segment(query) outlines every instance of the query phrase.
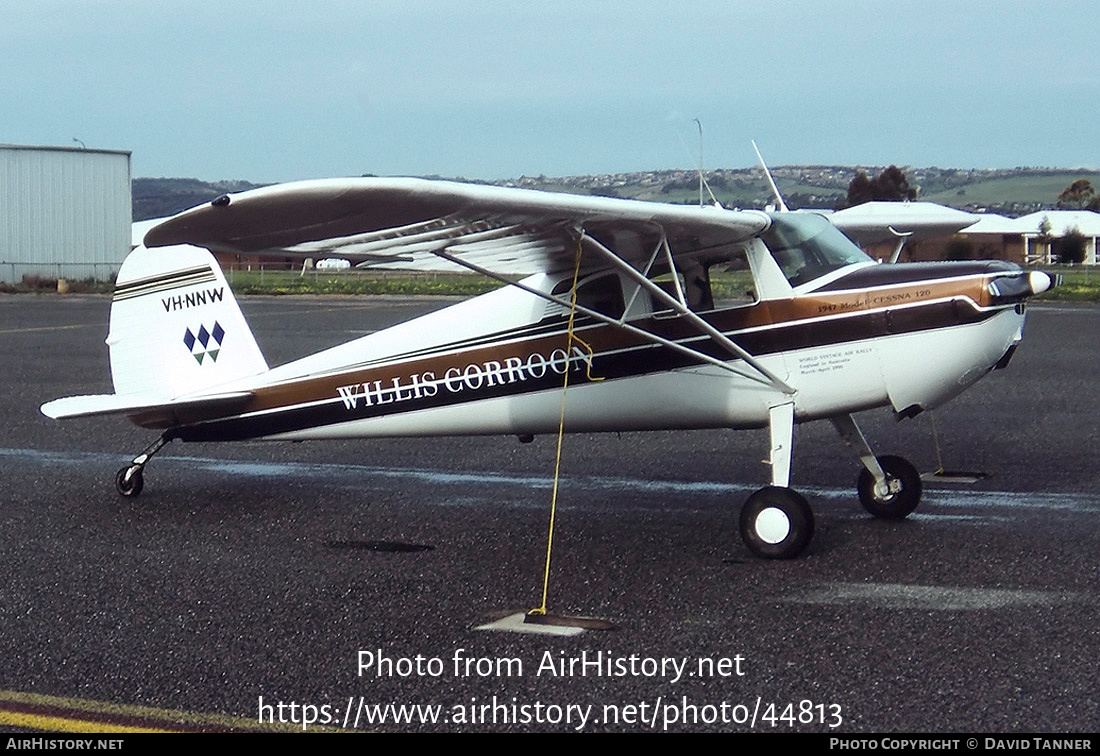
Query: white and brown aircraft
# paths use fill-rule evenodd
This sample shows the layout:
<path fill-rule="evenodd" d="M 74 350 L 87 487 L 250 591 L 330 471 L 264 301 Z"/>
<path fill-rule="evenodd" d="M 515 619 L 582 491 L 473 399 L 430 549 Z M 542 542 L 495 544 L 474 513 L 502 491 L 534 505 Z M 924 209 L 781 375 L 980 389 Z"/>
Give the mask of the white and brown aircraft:
<path fill-rule="evenodd" d="M 575 432 L 718 428 L 771 428 L 771 481 L 745 501 L 739 523 L 746 546 L 761 557 L 788 558 L 802 553 L 813 535 L 813 515 L 805 499 L 789 486 L 794 426 L 813 420 L 830 420 L 864 465 L 857 484 L 859 500 L 875 517 L 904 518 L 917 506 L 923 488 L 915 467 L 897 456 L 874 456 L 853 418 L 854 412 L 888 406 L 902 418 L 936 407 L 1007 361 L 1021 338 L 1026 299 L 1052 286 L 1052 276 L 999 261 L 878 265 L 821 214 L 694 207 L 423 180 L 367 178 L 298 182 L 224 196 L 155 225 L 121 266 L 114 294 L 108 340 L 115 394 L 57 399 L 41 407 L 52 419 L 121 413 L 139 426 L 163 431 L 158 440 L 117 473 L 117 488 L 124 497 L 139 494 L 148 459 L 169 441 L 288 440 L 513 433 L 522 440 L 563 430 Z M 325 258 L 416 269 L 462 269 L 489 275 L 506 284 L 498 290 L 278 367 L 269 369 L 211 252 Z M 711 292 L 709 270 L 734 265 L 751 269 L 755 300 L 717 307 Z M 912 233 L 885 216 L 881 224 L 899 237 Z"/>

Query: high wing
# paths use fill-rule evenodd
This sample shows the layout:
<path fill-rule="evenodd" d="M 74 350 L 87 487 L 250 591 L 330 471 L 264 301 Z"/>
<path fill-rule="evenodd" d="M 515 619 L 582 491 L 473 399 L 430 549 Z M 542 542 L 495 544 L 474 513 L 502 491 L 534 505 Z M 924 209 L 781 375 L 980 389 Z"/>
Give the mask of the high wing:
<path fill-rule="evenodd" d="M 766 212 L 677 205 L 408 178 L 360 178 L 295 182 L 221 197 L 160 223 L 145 234 L 144 244 L 150 248 L 186 244 L 224 253 L 310 257 L 336 256 L 361 262 L 392 263 L 414 269 L 466 269 L 492 276 L 550 274 L 615 266 L 743 362 L 769 384 L 789 394 L 794 391 L 746 351 L 689 309 L 681 293 L 676 300 L 646 277 L 662 251 L 669 266 L 681 267 L 692 256 L 715 260 L 729 257 L 732 248 L 760 234 L 772 224 Z M 741 368 L 578 304 L 575 310 L 735 373 Z M 511 283 L 527 292 L 568 307 L 569 302 L 518 282 Z M 582 244 L 586 254 L 577 257 Z"/>
<path fill-rule="evenodd" d="M 426 270 L 456 269 L 447 256 L 505 276 L 572 271 L 579 232 L 596 239 L 628 264 L 641 268 L 663 242 L 675 257 L 718 252 L 758 234 L 769 226 L 768 216 L 763 212 L 677 205 L 408 178 L 348 178 L 288 183 L 222 197 L 169 219 L 151 229 L 144 238 L 147 248 L 187 243 L 222 253 L 293 256 L 301 258 L 341 257 L 357 263 Z"/>

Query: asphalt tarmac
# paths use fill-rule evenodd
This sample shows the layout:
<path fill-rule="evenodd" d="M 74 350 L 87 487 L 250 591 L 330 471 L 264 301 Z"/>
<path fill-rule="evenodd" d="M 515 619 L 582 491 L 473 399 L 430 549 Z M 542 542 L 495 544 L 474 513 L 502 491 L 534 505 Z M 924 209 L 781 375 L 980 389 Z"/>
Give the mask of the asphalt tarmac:
<path fill-rule="evenodd" d="M 190 713 L 356 725 L 358 730 L 527 731 L 1095 732 L 1100 724 L 1100 611 L 1097 351 L 1100 307 L 1037 305 L 1030 312 L 1025 340 L 1008 369 L 992 374 L 935 414 L 945 467 L 990 474 L 976 485 L 928 484 L 920 509 L 906 522 L 880 522 L 863 513 L 853 491 L 860 464 L 826 423 L 809 424 L 796 431 L 793 484 L 814 506 L 818 529 L 805 557 L 785 563 L 753 559 L 736 533 L 742 499 L 768 479 L 766 430 L 567 436 L 549 595 L 550 611 L 606 618 L 616 629 L 566 637 L 474 629 L 482 623 L 540 604 L 554 448 L 551 437 L 521 446 L 514 438 L 171 445 L 149 464 L 141 497 L 123 500 L 114 492 L 114 472 L 156 437 L 115 417 L 53 423 L 38 413 L 39 404 L 62 395 L 111 392 L 106 349 L 107 297 L 0 296 L 0 482 L 0 725 L 31 721 L 4 716 L 4 700 L 34 694 L 56 705 L 118 704 Z M 271 365 L 442 306 L 443 301 L 370 298 L 245 298 L 242 306 Z M 887 411 L 858 418 L 877 452 L 905 455 L 924 471 L 937 468 L 928 415 L 897 424 Z"/>

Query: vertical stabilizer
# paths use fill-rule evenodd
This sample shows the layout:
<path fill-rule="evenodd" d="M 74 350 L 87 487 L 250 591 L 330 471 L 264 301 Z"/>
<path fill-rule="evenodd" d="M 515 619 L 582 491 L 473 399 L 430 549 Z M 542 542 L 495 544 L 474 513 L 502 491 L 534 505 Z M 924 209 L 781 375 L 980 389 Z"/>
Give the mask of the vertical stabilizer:
<path fill-rule="evenodd" d="M 149 249 L 140 244 L 130 253 L 120 269 L 113 298 L 108 339 L 112 375 L 116 394 L 141 394 L 175 398 L 265 372 L 268 367 L 217 262 L 207 250 L 187 245 Z"/>

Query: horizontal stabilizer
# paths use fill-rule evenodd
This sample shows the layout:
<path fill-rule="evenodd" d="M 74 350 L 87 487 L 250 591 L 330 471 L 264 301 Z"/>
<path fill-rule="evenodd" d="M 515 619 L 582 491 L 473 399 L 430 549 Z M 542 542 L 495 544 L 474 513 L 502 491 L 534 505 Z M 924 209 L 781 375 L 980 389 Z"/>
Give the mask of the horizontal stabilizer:
<path fill-rule="evenodd" d="M 41 406 L 41 413 L 53 419 L 61 419 L 115 414 L 134 415 L 170 415 L 182 410 L 219 412 L 242 406 L 254 395 L 250 392 L 242 391 L 174 399 L 169 399 L 132 394 L 90 395 L 67 397 L 54 400 Z"/>

